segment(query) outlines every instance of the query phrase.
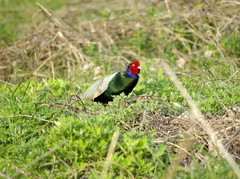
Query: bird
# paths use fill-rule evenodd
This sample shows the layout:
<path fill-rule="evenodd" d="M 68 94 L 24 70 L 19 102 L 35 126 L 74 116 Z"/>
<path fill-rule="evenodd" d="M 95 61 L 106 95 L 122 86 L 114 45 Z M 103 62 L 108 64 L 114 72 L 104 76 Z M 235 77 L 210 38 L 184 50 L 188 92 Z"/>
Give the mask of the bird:
<path fill-rule="evenodd" d="M 103 104 L 107 104 L 108 102 L 113 101 L 114 96 L 123 93 L 125 93 L 125 95 L 128 95 L 133 89 L 137 84 L 139 79 L 139 75 L 141 68 L 140 64 L 137 60 L 133 62 L 129 63 L 127 68 L 126 71 L 116 72 L 99 79 L 89 88 L 84 92 L 78 95 L 72 95 L 71 100 L 76 100 L 76 99 L 84 101 L 91 101 L 98 102 Z"/>

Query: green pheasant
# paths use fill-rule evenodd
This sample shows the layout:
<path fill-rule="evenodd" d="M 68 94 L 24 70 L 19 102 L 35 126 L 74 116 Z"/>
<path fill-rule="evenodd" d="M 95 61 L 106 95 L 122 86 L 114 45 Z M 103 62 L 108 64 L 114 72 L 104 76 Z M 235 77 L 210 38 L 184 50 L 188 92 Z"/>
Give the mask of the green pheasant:
<path fill-rule="evenodd" d="M 138 82 L 139 78 L 140 69 L 140 62 L 136 61 L 129 64 L 126 71 L 120 72 L 116 72 L 107 76 L 104 77 L 98 80 L 89 88 L 83 93 L 78 95 L 74 95 L 74 98 L 77 99 L 85 100 L 89 100 L 102 103 L 108 103 L 108 102 L 113 100 L 114 95 L 118 95 L 122 93 L 123 92 L 127 95 L 131 92 Z"/>

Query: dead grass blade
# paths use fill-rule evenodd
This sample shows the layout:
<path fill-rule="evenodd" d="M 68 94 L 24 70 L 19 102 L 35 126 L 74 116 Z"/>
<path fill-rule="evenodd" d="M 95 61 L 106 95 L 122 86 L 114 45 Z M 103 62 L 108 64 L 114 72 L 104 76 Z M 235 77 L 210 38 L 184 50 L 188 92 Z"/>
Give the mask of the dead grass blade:
<path fill-rule="evenodd" d="M 105 179 L 107 175 L 108 170 L 111 163 L 110 164 L 113 155 L 114 153 L 115 148 L 119 137 L 120 133 L 119 131 L 115 131 L 112 138 L 109 148 L 106 159 L 106 163 L 105 161 L 104 166 L 101 176 L 101 179 Z"/>

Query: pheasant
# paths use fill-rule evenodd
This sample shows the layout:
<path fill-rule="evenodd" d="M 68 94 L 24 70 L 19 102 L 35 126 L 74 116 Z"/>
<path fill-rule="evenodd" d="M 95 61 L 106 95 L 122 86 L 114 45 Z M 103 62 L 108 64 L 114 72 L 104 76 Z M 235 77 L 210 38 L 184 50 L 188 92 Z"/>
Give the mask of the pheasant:
<path fill-rule="evenodd" d="M 139 78 L 140 68 L 141 70 L 140 63 L 136 61 L 129 64 L 128 65 L 127 70 L 122 72 L 116 72 L 102 78 L 98 80 L 89 88 L 84 92 L 78 95 L 73 95 L 71 99 L 75 101 L 76 98 L 84 101 L 87 100 L 98 102 L 105 104 L 113 100 L 114 95 L 118 95 L 122 93 L 123 92 L 127 95 L 131 92 L 138 82 Z"/>

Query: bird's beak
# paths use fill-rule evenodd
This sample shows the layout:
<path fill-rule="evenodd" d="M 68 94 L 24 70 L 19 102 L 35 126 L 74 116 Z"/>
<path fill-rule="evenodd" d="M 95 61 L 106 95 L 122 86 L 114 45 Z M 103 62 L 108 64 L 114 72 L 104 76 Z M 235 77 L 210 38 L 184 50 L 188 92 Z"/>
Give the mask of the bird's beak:
<path fill-rule="evenodd" d="M 141 67 L 139 66 L 136 68 L 141 69 Z"/>

